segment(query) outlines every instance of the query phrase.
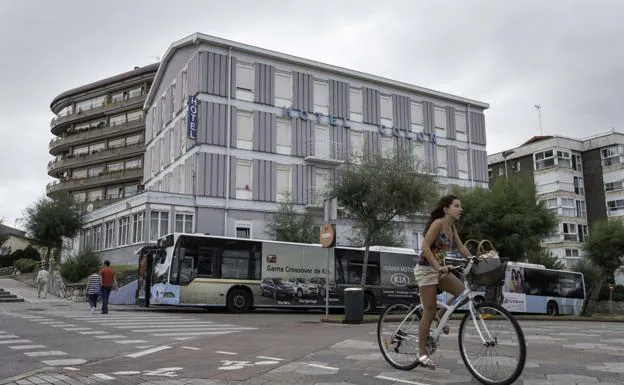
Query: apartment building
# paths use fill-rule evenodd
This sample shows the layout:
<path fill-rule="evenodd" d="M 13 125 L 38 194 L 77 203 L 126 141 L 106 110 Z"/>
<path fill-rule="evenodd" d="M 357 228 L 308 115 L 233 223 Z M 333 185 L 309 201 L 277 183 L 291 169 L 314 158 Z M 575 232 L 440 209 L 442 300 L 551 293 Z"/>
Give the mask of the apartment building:
<path fill-rule="evenodd" d="M 50 141 L 49 152 L 55 158 L 48 163 L 48 174 L 57 179 L 47 185 L 47 194 L 58 191 L 68 192 L 78 202 L 84 203 L 89 209 L 98 208 L 117 200 L 137 194 L 142 189 L 145 121 L 143 111 L 143 105 L 158 67 L 158 63 L 143 67 L 136 67 L 130 71 L 66 91 L 54 98 L 50 106 L 55 115 L 51 123 L 51 133 L 56 136 Z"/>
<path fill-rule="evenodd" d="M 617 132 L 610 132 L 583 139 L 576 139 L 559 136 L 537 136 L 518 147 L 488 156 L 488 170 L 490 182 L 520 172 L 532 175 L 537 188 L 538 199 L 544 202 L 547 207 L 557 213 L 560 220 L 558 231 L 551 237 L 543 240 L 543 246 L 549 249 L 569 267 L 573 266 L 583 254 L 582 247 L 587 238 L 589 227 L 593 222 L 624 217 L 624 135 Z"/>
<path fill-rule="evenodd" d="M 165 54 L 146 99 L 144 192 L 91 213 L 81 244 L 95 249 L 111 260 L 134 260 L 133 252 L 143 244 L 171 232 L 193 232 L 252 238 L 267 238 L 265 224 L 268 216 L 275 212 L 287 192 L 295 198 L 298 210 L 314 213 L 320 225 L 323 216 L 321 196 L 333 179 L 335 167 L 355 159 L 353 155 L 386 151 L 404 151 L 418 157 L 429 171 L 438 174 L 442 186 L 487 186 L 487 160 L 484 110 L 489 106 L 485 103 L 289 55 L 201 34 L 194 34 L 171 45 Z M 412 246 L 418 248 L 424 225 L 425 217 L 405 234 Z M 338 220 L 338 244 L 346 244 L 352 228 L 348 221 Z"/>

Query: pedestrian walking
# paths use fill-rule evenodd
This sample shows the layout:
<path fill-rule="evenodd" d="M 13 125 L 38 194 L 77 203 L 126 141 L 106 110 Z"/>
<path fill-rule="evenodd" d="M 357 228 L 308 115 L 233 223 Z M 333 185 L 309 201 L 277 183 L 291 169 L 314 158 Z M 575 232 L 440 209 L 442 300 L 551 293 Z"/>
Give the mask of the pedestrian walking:
<path fill-rule="evenodd" d="M 116 284 L 115 274 L 113 270 L 110 266 L 110 263 L 107 259 L 104 263 L 104 267 L 100 270 L 101 284 L 102 309 L 101 312 L 103 314 L 108 314 L 108 304 L 110 293 L 113 288 Z"/>
<path fill-rule="evenodd" d="M 43 291 L 43 298 L 45 299 L 47 295 L 47 291 L 49 275 L 49 272 L 42 266 L 39 271 L 36 278 L 36 282 L 38 287 L 38 298 L 41 298 Z"/>
<path fill-rule="evenodd" d="M 94 268 L 91 275 L 88 277 L 87 286 L 87 296 L 91 311 L 92 315 L 95 310 L 97 306 L 98 298 L 101 291 L 102 285 L 101 286 L 102 281 L 97 268 Z"/>

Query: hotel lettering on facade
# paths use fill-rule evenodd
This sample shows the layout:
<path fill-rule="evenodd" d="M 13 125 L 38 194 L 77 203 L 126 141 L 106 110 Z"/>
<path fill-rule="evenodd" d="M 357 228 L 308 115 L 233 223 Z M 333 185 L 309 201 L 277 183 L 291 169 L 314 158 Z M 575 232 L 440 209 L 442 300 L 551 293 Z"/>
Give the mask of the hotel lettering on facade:
<path fill-rule="evenodd" d="M 277 210 L 286 192 L 293 196 L 300 210 L 318 214 L 318 224 L 322 222 L 322 198 L 337 166 L 353 160 L 353 154 L 405 151 L 419 157 L 426 168 L 439 175 L 441 185 L 486 186 L 488 182 L 484 110 L 490 107 L 484 103 L 201 34 L 195 34 L 171 45 L 165 54 L 145 102 L 146 128 L 146 146 L 143 181 L 145 192 L 90 213 L 89 222 L 79 245 L 91 247 L 113 261 L 133 260 L 133 250 L 170 232 L 194 232 L 241 237 L 266 238 L 265 225 L 268 216 Z M 409 227 L 406 238 L 412 247 L 418 248 L 424 222 Z M 346 244 L 351 226 L 338 221 L 338 244 Z"/>

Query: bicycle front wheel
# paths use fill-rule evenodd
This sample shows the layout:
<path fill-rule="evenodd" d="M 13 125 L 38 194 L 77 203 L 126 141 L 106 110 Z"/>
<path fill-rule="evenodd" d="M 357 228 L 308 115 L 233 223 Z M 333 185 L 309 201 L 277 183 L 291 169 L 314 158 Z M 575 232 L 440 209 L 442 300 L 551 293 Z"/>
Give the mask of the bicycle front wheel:
<path fill-rule="evenodd" d="M 460 353 L 463 361 L 470 373 L 481 383 L 487 385 L 508 385 L 514 383 L 523 371 L 526 359 L 526 346 L 524 334 L 519 324 L 512 314 L 498 304 L 488 303 L 475 304 L 475 318 L 473 318 L 471 312 L 467 312 L 460 325 L 458 338 Z"/>
<path fill-rule="evenodd" d="M 408 305 L 400 303 L 395 303 L 386 308 L 379 318 L 377 328 L 377 338 L 380 349 L 384 358 L 392 367 L 402 370 L 411 370 L 419 365 L 418 356 L 419 349 L 418 342 L 419 341 L 418 334 L 421 316 L 420 310 L 416 309 L 416 305 Z"/>

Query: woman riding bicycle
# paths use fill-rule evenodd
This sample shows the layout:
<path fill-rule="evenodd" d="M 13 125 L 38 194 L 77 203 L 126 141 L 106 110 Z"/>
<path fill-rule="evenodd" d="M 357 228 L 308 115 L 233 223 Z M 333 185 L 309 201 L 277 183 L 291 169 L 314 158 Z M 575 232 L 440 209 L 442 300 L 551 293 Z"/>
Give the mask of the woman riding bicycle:
<path fill-rule="evenodd" d="M 425 235 L 421 253 L 414 271 L 415 277 L 419 287 L 421 303 L 423 307 L 423 313 L 419 328 L 419 360 L 422 365 L 431 368 L 435 368 L 435 362 L 427 355 L 427 336 L 436 312 L 437 288 L 449 293 L 456 297 L 464 291 L 464 285 L 455 275 L 451 274 L 451 268 L 444 265 L 444 259 L 448 252 L 459 252 L 467 259 L 471 257 L 471 253 L 464 246 L 455 228 L 455 222 L 459 220 L 463 211 L 460 200 L 455 195 L 446 195 L 440 199 L 436 207 L 431 213 L 425 229 Z M 443 330 L 446 335 L 450 332 L 447 325 Z M 444 310 L 438 315 L 441 319 Z"/>

